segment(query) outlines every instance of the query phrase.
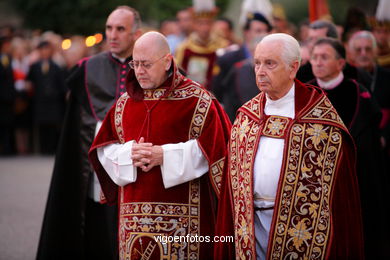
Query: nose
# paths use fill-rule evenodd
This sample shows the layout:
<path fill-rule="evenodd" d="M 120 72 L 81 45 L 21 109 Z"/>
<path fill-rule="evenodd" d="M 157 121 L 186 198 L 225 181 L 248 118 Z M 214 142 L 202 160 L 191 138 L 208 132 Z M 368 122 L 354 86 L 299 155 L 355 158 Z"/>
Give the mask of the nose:
<path fill-rule="evenodd" d="M 110 34 L 110 38 L 112 39 L 116 39 L 117 37 L 117 30 L 116 29 L 112 29 L 109 34 Z"/>
<path fill-rule="evenodd" d="M 255 73 L 258 75 L 265 75 L 264 66 L 263 64 L 259 64 L 255 66 Z"/>
<path fill-rule="evenodd" d="M 142 74 L 146 72 L 146 71 L 142 65 L 140 64 L 134 68 L 135 72 L 139 74 Z"/>

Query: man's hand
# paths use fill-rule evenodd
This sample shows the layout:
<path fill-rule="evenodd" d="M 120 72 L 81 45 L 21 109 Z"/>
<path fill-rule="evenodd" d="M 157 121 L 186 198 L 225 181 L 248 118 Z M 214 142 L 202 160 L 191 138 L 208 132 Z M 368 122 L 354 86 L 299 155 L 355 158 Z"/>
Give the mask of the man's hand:
<path fill-rule="evenodd" d="M 152 144 L 153 143 L 144 143 L 144 139 L 145 138 L 141 137 L 138 143 L 134 143 L 132 147 L 132 155 L 131 159 L 133 160 L 134 166 L 141 168 L 144 172 L 147 172 L 155 166 L 161 165 L 163 162 L 163 150 L 161 146 L 157 146 Z"/>

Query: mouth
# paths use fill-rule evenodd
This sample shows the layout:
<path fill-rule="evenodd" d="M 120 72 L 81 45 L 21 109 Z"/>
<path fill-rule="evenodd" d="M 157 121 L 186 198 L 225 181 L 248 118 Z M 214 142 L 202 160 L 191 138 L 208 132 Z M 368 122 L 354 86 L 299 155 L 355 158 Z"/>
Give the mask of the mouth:
<path fill-rule="evenodd" d="M 260 85 L 267 85 L 270 83 L 268 81 L 264 81 L 260 80 L 256 82 Z"/>
<path fill-rule="evenodd" d="M 144 82 L 149 80 L 145 78 L 144 78 L 138 78 L 139 83 L 140 82 Z"/>

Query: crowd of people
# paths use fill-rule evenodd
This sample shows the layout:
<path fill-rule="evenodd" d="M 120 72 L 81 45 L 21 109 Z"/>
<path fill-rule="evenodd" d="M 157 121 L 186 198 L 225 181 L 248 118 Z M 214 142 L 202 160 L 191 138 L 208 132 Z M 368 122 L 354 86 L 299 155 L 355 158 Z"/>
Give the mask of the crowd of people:
<path fill-rule="evenodd" d="M 200 259 L 269 258 L 309 256 L 332 259 L 356 259 L 389 257 L 387 250 L 389 225 L 385 221 L 385 213 L 389 209 L 385 187 L 389 184 L 390 132 L 390 22 L 368 18 L 355 24 L 353 16 L 366 17 L 359 9 L 351 8 L 344 26 L 337 26 L 329 20 L 304 21 L 298 26 L 292 25 L 279 5 L 270 15 L 256 11 L 246 14 L 242 30 L 242 41 L 235 35 L 233 23 L 229 19 L 218 16 L 217 8 L 200 9 L 195 6 L 178 11 L 176 18 L 163 21 L 158 30 L 143 25 L 138 11 L 128 6 L 120 6 L 108 16 L 105 29 L 105 42 L 89 50 L 79 36 L 72 37 L 72 49 L 61 49 L 61 37 L 49 32 L 28 39 L 4 28 L 1 34 L 0 95 L 1 155 L 34 153 L 57 154 L 38 252 L 38 259 L 98 258 L 111 259 L 137 259 L 143 257 L 154 259 Z M 199 243 L 172 243 L 168 248 L 152 239 L 154 235 L 206 234 L 233 235 L 236 243 L 217 243 L 214 249 Z"/>
<path fill-rule="evenodd" d="M 49 31 L 42 33 L 37 31 L 29 32 L 9 26 L 3 26 L 0 33 L 1 59 L 0 70 L 1 98 L 1 133 L 0 152 L 1 156 L 35 154 L 53 155 L 55 153 L 65 111 L 67 90 L 65 82 L 71 68 L 82 58 L 99 50 L 95 48 L 88 49 L 84 43 L 84 39 L 80 36 L 72 36 L 72 47 L 67 50 L 62 50 L 62 36 Z"/>

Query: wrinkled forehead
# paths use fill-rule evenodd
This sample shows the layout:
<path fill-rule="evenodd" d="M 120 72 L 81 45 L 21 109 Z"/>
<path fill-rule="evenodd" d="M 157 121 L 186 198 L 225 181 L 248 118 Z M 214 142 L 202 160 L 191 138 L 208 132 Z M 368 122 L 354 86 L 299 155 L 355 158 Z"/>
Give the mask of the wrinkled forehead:
<path fill-rule="evenodd" d="M 265 41 L 267 42 L 261 41 L 257 46 L 255 51 L 254 58 L 258 60 L 261 59 L 281 59 L 282 50 L 283 44 L 277 41 Z"/>

